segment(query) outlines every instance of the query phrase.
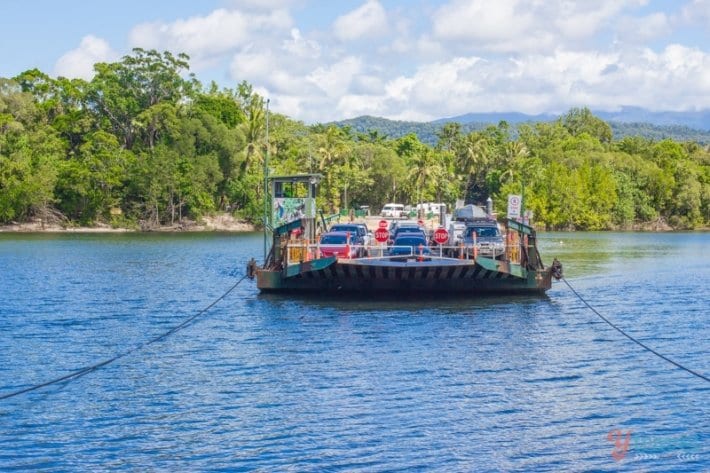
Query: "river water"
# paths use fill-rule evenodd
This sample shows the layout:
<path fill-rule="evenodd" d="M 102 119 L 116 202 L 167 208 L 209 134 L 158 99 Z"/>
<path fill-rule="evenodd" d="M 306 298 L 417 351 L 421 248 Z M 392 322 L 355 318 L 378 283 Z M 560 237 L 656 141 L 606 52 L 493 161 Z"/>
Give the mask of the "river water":
<path fill-rule="evenodd" d="M 24 470 L 43 471 L 569 471 L 591 470 L 710 471 L 710 384 L 670 365 L 619 335 L 588 310 L 562 282 L 555 283 L 546 297 L 388 299 L 259 295 L 252 281 L 244 280 L 231 294 L 185 329 L 75 380 L 0 401 L 0 471 Z M 0 235 L 0 396 L 111 357 L 165 332 L 210 304 L 243 275 L 248 258 L 262 256 L 262 235 L 5 235 Z M 649 346 L 700 373 L 710 377 L 710 234 L 544 233 L 540 247 L 545 263 L 558 256 L 568 280 L 597 310 Z"/>

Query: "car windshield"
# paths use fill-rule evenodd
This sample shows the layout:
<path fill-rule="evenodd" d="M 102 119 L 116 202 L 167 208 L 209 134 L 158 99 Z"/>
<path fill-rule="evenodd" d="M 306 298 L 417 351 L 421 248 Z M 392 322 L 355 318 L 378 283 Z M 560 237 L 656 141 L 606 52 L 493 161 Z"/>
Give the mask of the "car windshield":
<path fill-rule="evenodd" d="M 347 239 L 345 235 L 322 235 L 320 243 L 323 244 L 345 244 Z"/>
<path fill-rule="evenodd" d="M 330 230 L 331 231 L 345 232 L 349 232 L 353 234 L 358 234 L 359 229 L 358 226 L 354 225 L 333 225 Z"/>
<path fill-rule="evenodd" d="M 397 238 L 395 242 L 395 246 L 416 246 L 421 245 L 426 246 L 425 240 L 419 237 L 408 236 L 406 237 Z"/>
<path fill-rule="evenodd" d="M 399 227 L 394 231 L 398 234 L 405 233 L 422 233 L 423 231 L 421 228 L 417 227 Z"/>
<path fill-rule="evenodd" d="M 468 227 L 466 231 L 466 237 L 472 237 L 475 231 L 477 237 L 496 237 L 500 235 L 497 227 L 486 226 L 484 227 Z"/>

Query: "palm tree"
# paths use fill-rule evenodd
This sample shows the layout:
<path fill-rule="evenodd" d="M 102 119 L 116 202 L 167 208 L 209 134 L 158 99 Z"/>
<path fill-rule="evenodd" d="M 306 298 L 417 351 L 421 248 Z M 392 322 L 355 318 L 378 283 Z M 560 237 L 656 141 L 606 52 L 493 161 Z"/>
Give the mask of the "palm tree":
<path fill-rule="evenodd" d="M 461 176 L 465 179 L 464 194 L 464 198 L 468 201 L 472 194 L 479 197 L 474 190 L 477 190 L 479 194 L 484 189 L 473 189 L 480 187 L 485 181 L 485 177 L 482 173 L 490 155 L 490 146 L 485 136 L 476 132 L 472 132 L 463 140 L 457 152 L 458 169 Z"/>
<path fill-rule="evenodd" d="M 499 178 L 501 184 L 508 180 L 513 180 L 518 169 L 523 165 L 523 161 L 530 156 L 529 150 L 525 144 L 519 141 L 515 141 L 506 143 L 504 151 L 503 162 L 498 166 L 502 171 Z"/>
<path fill-rule="evenodd" d="M 246 145 L 244 157 L 244 161 L 241 163 L 240 170 L 242 174 L 250 167 L 255 156 L 259 162 L 262 159 L 259 145 L 265 129 L 265 114 L 263 97 L 254 94 L 248 103 L 246 109 L 246 122 L 240 125 L 246 139 Z"/>
<path fill-rule="evenodd" d="M 318 162 L 318 169 L 325 177 L 326 184 L 325 189 L 326 198 L 332 210 L 334 210 L 334 200 L 333 178 L 337 173 L 340 166 L 344 164 L 344 160 L 349 149 L 342 132 L 338 127 L 331 125 L 325 129 L 325 131 L 316 135 Z"/>
<path fill-rule="evenodd" d="M 461 125 L 456 122 L 448 122 L 436 134 L 438 138 L 437 148 L 449 151 L 453 150 L 456 142 L 461 138 Z"/>
<path fill-rule="evenodd" d="M 410 169 L 408 177 L 417 193 L 417 203 L 421 203 L 422 190 L 424 189 L 429 180 L 433 178 L 435 174 L 435 164 L 433 159 L 433 155 L 429 148 L 424 148 L 410 159 Z"/>

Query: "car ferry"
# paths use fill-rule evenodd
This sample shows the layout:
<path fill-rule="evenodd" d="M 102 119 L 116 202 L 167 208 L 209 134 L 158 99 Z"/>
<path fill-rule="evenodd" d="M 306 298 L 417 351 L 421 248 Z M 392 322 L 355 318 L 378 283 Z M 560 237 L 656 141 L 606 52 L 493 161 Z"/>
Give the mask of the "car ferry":
<path fill-rule="evenodd" d="M 501 293 L 542 293 L 551 288 L 552 277 L 561 278 L 562 266 L 557 260 L 545 267 L 537 248 L 537 236 L 532 227 L 511 219 L 505 221 L 505 243 L 500 253 L 480 252 L 480 243 L 466 239 L 456 245 L 450 245 L 446 230 L 439 229 L 430 234 L 441 242 L 430 247 L 425 239 L 418 240 L 418 244 L 411 244 L 414 238 L 401 238 L 401 246 L 389 241 L 386 227 L 375 232 L 378 241 L 364 243 L 362 238 L 345 232 L 335 232 L 340 239 L 319 237 L 328 230 L 328 220 L 324 214 L 316 215 L 315 196 L 321 176 L 317 174 L 268 177 L 271 200 L 271 213 L 265 217 L 264 246 L 264 265 L 258 268 L 252 259 L 249 274 L 255 275 L 258 289 L 265 292 L 287 291 L 331 293 L 337 292 L 388 293 L 454 293 L 471 295 Z"/>

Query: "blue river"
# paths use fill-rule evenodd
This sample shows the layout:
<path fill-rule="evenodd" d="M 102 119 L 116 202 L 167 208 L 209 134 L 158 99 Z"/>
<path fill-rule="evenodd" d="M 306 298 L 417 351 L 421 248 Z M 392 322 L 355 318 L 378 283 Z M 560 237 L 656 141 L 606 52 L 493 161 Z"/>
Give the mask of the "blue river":
<path fill-rule="evenodd" d="M 78 378 L 0 401 L 0 471 L 522 471 L 710 471 L 710 384 L 651 354 L 614 331 L 586 307 L 563 282 L 556 282 L 545 297 L 429 298 L 259 295 L 252 280 L 244 280 L 232 293 L 184 329 Z M 40 235 L 0 234 L 0 396 L 40 383 L 123 353 L 171 329 L 209 305 L 244 275 L 248 258 L 261 259 L 263 240 L 260 234 L 86 235 Z M 543 233 L 540 248 L 545 264 L 559 257 L 569 283 L 602 314 L 648 346 L 703 375 L 710 376 L 710 233 Z"/>

